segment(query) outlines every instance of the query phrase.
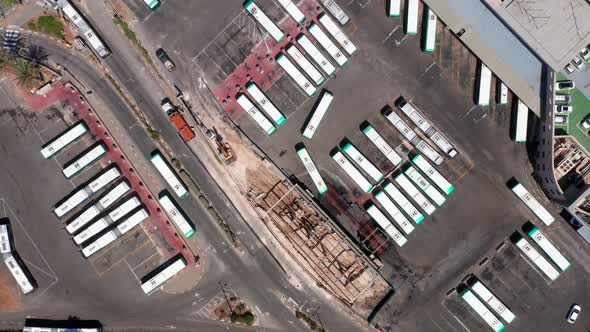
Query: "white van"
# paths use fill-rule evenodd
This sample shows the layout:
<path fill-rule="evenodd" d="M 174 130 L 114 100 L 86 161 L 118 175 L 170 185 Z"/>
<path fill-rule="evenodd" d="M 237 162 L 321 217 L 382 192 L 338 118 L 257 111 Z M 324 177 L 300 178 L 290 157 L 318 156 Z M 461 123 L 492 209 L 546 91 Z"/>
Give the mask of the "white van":
<path fill-rule="evenodd" d="M 567 124 L 568 122 L 568 116 L 566 115 L 556 115 L 555 118 L 555 123 L 558 124 Z"/>
<path fill-rule="evenodd" d="M 561 103 L 570 104 L 572 99 L 570 94 L 556 94 L 555 97 L 555 102 L 557 103 Z"/>

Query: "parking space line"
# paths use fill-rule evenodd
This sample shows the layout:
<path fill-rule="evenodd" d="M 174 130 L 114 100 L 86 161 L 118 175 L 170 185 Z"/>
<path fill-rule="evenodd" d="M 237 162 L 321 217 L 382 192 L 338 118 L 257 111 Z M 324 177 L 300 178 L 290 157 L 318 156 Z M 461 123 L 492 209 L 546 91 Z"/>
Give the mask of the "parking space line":
<path fill-rule="evenodd" d="M 155 252 L 150 256 L 132 268 L 135 269 L 144 263 L 149 260 L 154 256 L 157 254 L 159 254 L 157 250 L 155 251 L 157 252 Z"/>
<path fill-rule="evenodd" d="M 466 331 L 471 332 L 471 331 L 459 318 L 455 316 L 455 314 L 448 309 L 445 305 L 443 300 L 441 303 L 441 304 L 450 315 L 456 320 L 457 320 L 462 327 L 465 328 Z"/>
<path fill-rule="evenodd" d="M 129 264 L 125 258 L 121 259 L 124 261 L 125 261 L 126 265 L 127 265 L 130 271 L 138 282 L 141 284 L 141 282 L 139 278 L 137 276 L 134 271 Z"/>
<path fill-rule="evenodd" d="M 236 47 L 241 54 L 244 55 L 245 59 L 246 58 L 250 55 L 242 51 L 241 47 L 237 44 L 235 40 L 224 30 L 223 32 Z"/>
<path fill-rule="evenodd" d="M 399 29 L 399 25 L 396 25 L 390 33 L 382 40 L 382 44 L 384 44 L 387 40 L 388 39 Z"/>
<path fill-rule="evenodd" d="M 219 70 L 225 74 L 226 78 L 230 75 L 228 74 L 222 69 L 221 68 L 214 59 L 211 56 L 210 57 L 206 51 L 203 53 L 216 65 Z"/>
<path fill-rule="evenodd" d="M 232 63 L 233 64 L 237 67 L 240 65 L 238 64 L 236 64 L 230 56 L 229 58 L 229 56 L 221 46 L 214 40 L 215 41 L 213 41 L 216 46 L 219 47 L 219 48 Z"/>
<path fill-rule="evenodd" d="M 143 243 L 137 248 L 131 252 L 128 253 L 123 257 L 111 264 L 111 266 L 107 269 L 101 273 L 99 272 L 98 271 L 94 265 L 94 262 L 98 260 L 100 257 L 104 256 L 107 252 L 111 251 L 113 247 L 110 249 L 103 252 L 90 261 L 90 263 L 95 269 L 99 277 L 111 270 L 111 269 L 117 265 L 129 255 L 133 253 L 142 247 L 149 242 L 153 242 L 151 240 L 147 240 Z M 123 239 L 122 237 L 121 240 Z"/>
<path fill-rule="evenodd" d="M 190 61 L 193 62 L 198 58 L 198 56 L 206 50 L 221 34 L 225 32 L 228 27 L 232 24 L 241 16 L 246 12 L 243 9 L 237 16 L 222 29 L 220 33 L 218 33 L 199 53 L 198 51 L 197 55 Z"/>

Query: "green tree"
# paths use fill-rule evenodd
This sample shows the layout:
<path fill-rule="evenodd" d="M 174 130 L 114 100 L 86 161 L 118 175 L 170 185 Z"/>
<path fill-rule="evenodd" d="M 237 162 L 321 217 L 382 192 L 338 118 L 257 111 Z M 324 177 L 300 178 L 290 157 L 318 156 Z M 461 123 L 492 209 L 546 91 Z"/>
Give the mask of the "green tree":
<path fill-rule="evenodd" d="M 25 59 L 20 58 L 15 61 L 14 66 L 16 77 L 18 81 L 23 87 L 27 88 L 31 88 L 36 80 L 40 79 L 41 75 L 40 69 L 31 62 Z"/>
<path fill-rule="evenodd" d="M 26 50 L 25 57 L 31 62 L 33 66 L 38 67 L 39 67 L 39 65 L 47 60 L 49 55 L 44 47 L 37 45 L 31 44 Z"/>

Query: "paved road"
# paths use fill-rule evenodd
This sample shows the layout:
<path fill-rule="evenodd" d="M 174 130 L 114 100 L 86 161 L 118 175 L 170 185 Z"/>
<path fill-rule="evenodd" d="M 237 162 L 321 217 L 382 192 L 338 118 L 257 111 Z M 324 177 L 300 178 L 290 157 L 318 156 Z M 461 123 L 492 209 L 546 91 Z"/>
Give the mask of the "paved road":
<path fill-rule="evenodd" d="M 155 126 L 183 164 L 196 180 L 199 186 L 213 204 L 220 210 L 222 215 L 238 233 L 245 250 L 239 251 L 228 245 L 225 235 L 199 204 L 195 197 L 183 203 L 183 207 L 193 219 L 204 238 L 209 242 L 209 264 L 208 271 L 193 293 L 176 296 L 172 302 L 168 301 L 161 314 L 150 317 L 133 318 L 125 317 L 112 313 L 113 321 L 104 323 L 115 325 L 130 326 L 151 321 L 157 326 L 175 325 L 178 329 L 184 324 L 194 327 L 193 322 L 202 318 L 192 315 L 211 299 L 220 293 L 218 281 L 227 282 L 241 296 L 257 306 L 263 325 L 268 328 L 291 331 L 304 329 L 303 325 L 294 317 L 293 310 L 286 307 L 280 300 L 283 295 L 293 298 L 300 304 L 306 303 L 322 303 L 319 313 L 327 326 L 331 320 L 343 329 L 349 326 L 342 313 L 329 307 L 325 301 L 299 292 L 289 283 L 280 267 L 239 218 L 236 212 L 196 157 L 180 139 L 175 129 L 159 109 L 159 102 L 163 95 L 161 90 L 137 60 L 135 53 L 121 54 L 116 51 L 126 47 L 122 45 L 120 49 L 110 40 L 106 39 L 115 54 L 105 61 L 110 70 L 116 74 L 118 80 L 123 83 L 151 123 Z M 137 125 L 137 119 L 126 106 L 104 77 L 76 55 L 47 40 L 32 37 L 32 41 L 45 47 L 51 55 L 51 59 L 67 68 L 111 110 L 120 110 L 114 113 L 122 124 L 130 128 L 129 133 L 138 150 L 146 156 L 156 148 L 144 129 Z"/>

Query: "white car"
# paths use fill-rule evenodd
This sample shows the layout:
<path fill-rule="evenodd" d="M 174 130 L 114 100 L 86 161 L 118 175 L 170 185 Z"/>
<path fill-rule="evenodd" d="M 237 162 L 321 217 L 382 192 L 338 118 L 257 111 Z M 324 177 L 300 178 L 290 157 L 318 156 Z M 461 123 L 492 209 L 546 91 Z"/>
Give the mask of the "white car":
<path fill-rule="evenodd" d="M 585 48 L 581 50 L 579 54 L 585 62 L 590 60 L 590 51 L 587 49 L 589 48 Z"/>
<path fill-rule="evenodd" d="M 559 90 L 570 90 L 575 88 L 575 83 L 571 80 L 563 80 L 561 81 L 557 81 L 556 84 L 556 89 Z"/>
<path fill-rule="evenodd" d="M 584 120 L 583 121 L 581 124 L 584 129 L 590 129 L 590 116 L 588 117 Z"/>
<path fill-rule="evenodd" d="M 572 62 L 577 69 L 579 70 L 583 67 L 585 63 L 584 62 L 580 57 L 576 55 L 573 59 Z"/>
<path fill-rule="evenodd" d="M 569 311 L 567 315 L 567 320 L 568 322 L 574 324 L 579 315 L 581 311 L 581 307 L 579 305 L 575 304 L 573 304 Z"/>
<path fill-rule="evenodd" d="M 569 105 L 562 105 L 560 106 L 556 106 L 556 113 L 561 114 L 568 114 L 572 112 L 573 110 L 573 106 Z"/>
<path fill-rule="evenodd" d="M 566 115 L 555 115 L 555 121 L 554 119 L 555 124 L 567 124 L 568 122 L 568 116 Z"/>
<path fill-rule="evenodd" d="M 166 98 L 162 100 L 161 106 L 163 111 L 168 114 L 174 113 L 176 109 L 175 107 L 169 99 L 170 98 Z"/>
<path fill-rule="evenodd" d="M 575 71 L 575 67 L 572 65 L 574 64 L 568 63 L 565 67 L 566 72 L 570 74 L 574 72 Z"/>

